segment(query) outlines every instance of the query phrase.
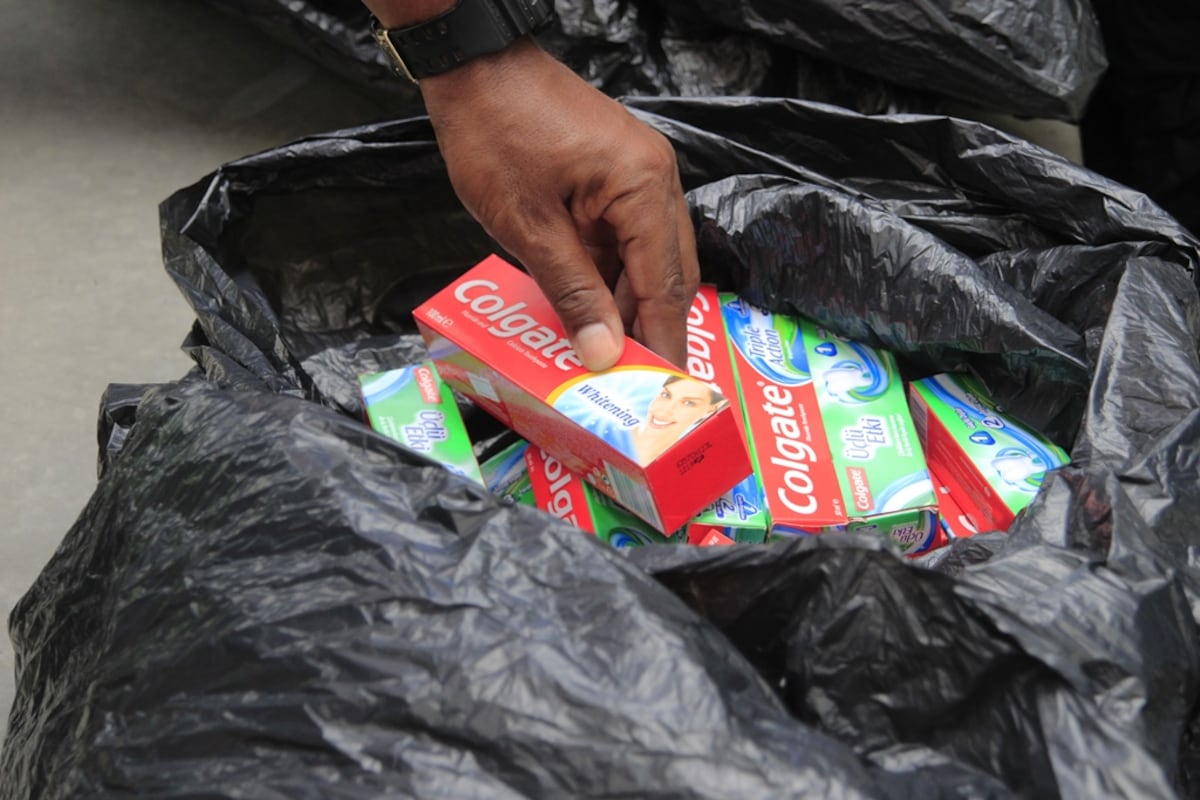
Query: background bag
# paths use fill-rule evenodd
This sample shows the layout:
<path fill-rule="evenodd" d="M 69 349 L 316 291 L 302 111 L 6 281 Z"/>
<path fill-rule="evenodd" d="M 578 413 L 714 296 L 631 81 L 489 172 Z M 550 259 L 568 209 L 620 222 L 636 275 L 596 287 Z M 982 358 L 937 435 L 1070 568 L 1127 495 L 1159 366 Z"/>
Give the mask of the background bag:
<path fill-rule="evenodd" d="M 1194 278 L 1200 244 L 1144 197 L 982 125 L 931 117 L 870 118 L 793 101 L 640 100 L 632 108 L 674 142 L 693 210 L 705 277 L 775 309 L 804 312 L 842 333 L 896 350 L 910 376 L 948 367 L 977 371 L 1004 404 L 1071 446 L 1074 465 L 1055 474 L 1011 531 L 965 539 L 913 565 L 870 536 L 820 535 L 777 545 L 616 551 L 533 510 L 506 505 L 362 426 L 353 376 L 420 357 L 411 308 L 494 247 L 455 200 L 425 119 L 320 135 L 230 164 L 162 204 L 164 262 L 198 316 L 186 344 L 198 366 L 177 384 L 110 390 L 101 412 L 104 474 L 91 501 L 11 618 L 19 684 L 2 761 L 1 797 L 539 797 L 1169 797 L 1196 792 L 1195 705 L 1200 677 L 1196 519 L 1200 516 L 1200 310 Z M 467 418 L 485 448 L 498 428 L 477 412 Z"/>

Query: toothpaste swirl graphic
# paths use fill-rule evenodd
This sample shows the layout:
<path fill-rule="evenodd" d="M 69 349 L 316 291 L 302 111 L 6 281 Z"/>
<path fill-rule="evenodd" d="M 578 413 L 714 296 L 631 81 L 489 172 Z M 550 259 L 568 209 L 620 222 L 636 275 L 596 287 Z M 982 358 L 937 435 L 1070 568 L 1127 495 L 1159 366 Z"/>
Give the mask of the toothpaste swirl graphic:
<path fill-rule="evenodd" d="M 369 406 L 399 393 L 410 383 L 414 380 L 415 370 L 410 368 L 401 370 L 393 370 L 381 373 L 378 377 L 366 383 L 362 387 L 364 402 Z"/>
<path fill-rule="evenodd" d="M 628 527 L 615 527 L 608 532 L 607 540 L 610 545 L 619 549 L 656 543 L 656 540 L 642 531 Z"/>
<path fill-rule="evenodd" d="M 999 450 L 991 462 L 992 468 L 1007 486 L 1031 494 L 1035 493 L 1042 484 L 1047 464 L 1036 456 L 1018 447 L 1006 447 Z"/>
<path fill-rule="evenodd" d="M 885 395 L 889 387 L 896 378 L 892 364 L 879 356 L 873 349 L 854 342 L 841 340 L 823 342 L 814 347 L 817 355 L 840 359 L 824 369 L 822 378 L 826 395 L 843 404 L 862 404 L 876 400 Z M 821 375 L 820 368 L 813 370 Z"/>
<path fill-rule="evenodd" d="M 781 386 L 799 386 L 807 384 L 812 380 L 800 330 L 796 320 L 783 315 L 772 315 L 740 299 L 735 299 L 723 305 L 724 318 L 731 340 L 746 359 L 761 375 Z"/>
<path fill-rule="evenodd" d="M 901 478 L 884 488 L 875 499 L 876 509 L 881 513 L 906 509 L 925 502 L 929 495 L 933 493 L 933 486 L 928 470 L 922 470 Z"/>

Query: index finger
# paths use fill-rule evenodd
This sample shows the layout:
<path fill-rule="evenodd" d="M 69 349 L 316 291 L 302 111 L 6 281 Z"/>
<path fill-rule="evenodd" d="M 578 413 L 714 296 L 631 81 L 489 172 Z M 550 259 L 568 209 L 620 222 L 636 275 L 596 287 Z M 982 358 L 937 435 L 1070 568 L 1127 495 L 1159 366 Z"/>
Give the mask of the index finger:
<path fill-rule="evenodd" d="M 624 268 L 623 277 L 636 309 L 637 328 L 643 344 L 679 366 L 686 364 L 686 318 L 699 283 L 699 269 L 692 226 L 677 174 L 663 187 L 666 191 L 629 194 L 613 202 L 605 216 L 616 231 Z"/>

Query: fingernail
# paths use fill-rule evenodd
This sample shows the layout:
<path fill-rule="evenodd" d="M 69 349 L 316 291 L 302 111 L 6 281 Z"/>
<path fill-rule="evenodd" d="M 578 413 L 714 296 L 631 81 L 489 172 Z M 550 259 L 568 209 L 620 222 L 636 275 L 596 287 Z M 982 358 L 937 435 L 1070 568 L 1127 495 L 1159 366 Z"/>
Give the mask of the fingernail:
<path fill-rule="evenodd" d="M 622 347 L 609 327 L 602 323 L 591 323 L 578 330 L 575 339 L 575 348 L 585 367 L 592 371 L 604 370 L 614 365 L 621 355 Z"/>

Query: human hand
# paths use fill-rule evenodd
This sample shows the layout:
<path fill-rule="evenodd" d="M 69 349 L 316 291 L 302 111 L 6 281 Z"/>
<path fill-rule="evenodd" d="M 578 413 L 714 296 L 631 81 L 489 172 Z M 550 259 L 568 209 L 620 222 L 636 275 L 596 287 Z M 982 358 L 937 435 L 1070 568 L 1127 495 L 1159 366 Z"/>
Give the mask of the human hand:
<path fill-rule="evenodd" d="M 669 360 L 683 366 L 686 356 L 686 316 L 700 279 L 694 235 L 672 148 L 665 138 L 573 73 L 529 39 L 522 39 L 500 52 L 474 60 L 447 73 L 422 80 L 421 89 L 453 185 L 461 201 L 488 233 L 529 270 L 556 310 L 580 358 L 590 370 L 606 369 L 621 356 L 626 331 Z"/>

